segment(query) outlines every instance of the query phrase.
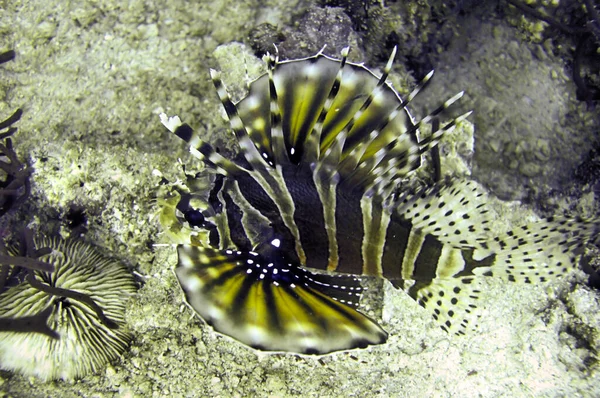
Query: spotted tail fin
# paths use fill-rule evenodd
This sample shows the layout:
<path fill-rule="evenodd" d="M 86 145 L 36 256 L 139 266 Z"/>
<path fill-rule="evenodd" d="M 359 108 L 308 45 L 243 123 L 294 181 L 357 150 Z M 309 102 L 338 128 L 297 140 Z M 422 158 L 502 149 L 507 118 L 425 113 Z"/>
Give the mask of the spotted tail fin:
<path fill-rule="evenodd" d="M 388 335 L 378 324 L 355 309 L 363 289 L 356 277 L 317 274 L 288 263 L 277 251 L 273 251 L 267 256 L 259 253 L 228 250 L 216 250 L 211 248 L 180 245 L 178 249 L 179 260 L 176 270 L 176 274 L 190 304 L 201 317 L 216 330 L 254 348 L 267 351 L 282 351 L 309 354 L 325 354 L 335 351 L 352 349 L 385 342 Z"/>
<path fill-rule="evenodd" d="M 412 224 L 410 243 L 419 248 L 415 261 L 406 261 L 402 269 L 402 280 L 406 283 L 415 282 L 407 290 L 410 296 L 429 311 L 444 329 L 452 333 L 461 334 L 474 325 L 478 315 L 477 302 L 483 279 L 489 277 L 520 283 L 540 283 L 563 276 L 576 267 L 583 246 L 600 233 L 600 222 L 559 218 L 551 218 L 518 227 L 504 233 L 492 230 L 493 213 L 488 212 L 486 204 L 488 200 L 486 193 L 474 181 L 463 181 L 444 184 L 400 197 L 394 210 Z"/>
<path fill-rule="evenodd" d="M 579 259 L 582 247 L 589 241 L 594 239 L 600 232 L 600 223 L 586 220 L 551 217 L 531 224 L 518 227 L 491 240 L 482 244 L 473 254 L 474 259 L 485 257 L 494 252 L 495 262 L 491 266 L 475 268 L 472 272 L 476 275 L 492 276 L 515 282 L 532 283 L 543 282 L 563 276 L 575 268 Z"/>

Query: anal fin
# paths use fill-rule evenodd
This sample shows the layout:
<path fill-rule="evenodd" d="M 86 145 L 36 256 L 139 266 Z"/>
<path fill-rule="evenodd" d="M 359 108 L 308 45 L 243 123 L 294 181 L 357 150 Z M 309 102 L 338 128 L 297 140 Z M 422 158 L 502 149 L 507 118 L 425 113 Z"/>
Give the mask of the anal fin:
<path fill-rule="evenodd" d="M 481 316 L 480 311 L 476 303 L 479 297 L 480 291 L 477 289 L 476 278 L 464 277 L 463 278 L 435 279 L 428 281 L 418 281 L 411 287 L 408 290 L 409 295 L 420 305 L 432 313 L 433 318 L 440 326 L 444 330 L 449 333 L 460 335 L 466 334 L 466 332 L 474 329 L 477 325 L 477 319 Z"/>

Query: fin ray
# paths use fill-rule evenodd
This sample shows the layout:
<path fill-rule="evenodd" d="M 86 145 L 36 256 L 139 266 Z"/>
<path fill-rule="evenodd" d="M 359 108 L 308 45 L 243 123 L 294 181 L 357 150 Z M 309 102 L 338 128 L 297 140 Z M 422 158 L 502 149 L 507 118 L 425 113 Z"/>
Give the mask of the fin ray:
<path fill-rule="evenodd" d="M 476 278 L 453 278 L 447 279 L 441 278 L 437 278 L 433 280 L 424 282 L 416 282 L 408 291 L 409 295 L 420 305 L 432 313 L 433 318 L 440 326 L 446 332 L 458 335 L 462 335 L 469 331 L 474 329 L 477 325 L 476 321 L 482 315 L 476 303 L 480 292 L 477 288 Z"/>
<path fill-rule="evenodd" d="M 160 116 L 161 123 L 170 131 L 186 142 L 190 145 L 190 153 L 200 160 L 215 168 L 224 175 L 235 175 L 246 171 L 245 169 L 233 162 L 217 153 L 215 149 L 209 144 L 200 139 L 198 135 L 187 123 L 183 123 L 178 116 L 168 117 L 165 113 L 161 113 Z"/>
<path fill-rule="evenodd" d="M 473 247 L 480 240 L 486 240 L 489 232 L 487 225 L 490 221 L 490 216 L 485 205 L 485 194 L 475 181 L 462 181 L 450 183 L 441 187 L 437 186 L 432 189 L 425 189 L 415 194 L 407 194 L 398 202 L 402 203 L 395 210 L 411 221 L 412 225 L 425 233 L 434 235 L 444 242 L 460 248 Z"/>
<path fill-rule="evenodd" d="M 317 274 L 288 263 L 273 253 L 267 257 L 258 253 L 215 249 L 181 244 L 178 248 L 179 261 L 176 274 L 190 304 L 203 319 L 213 326 L 216 331 L 232 337 L 249 346 L 268 351 L 285 351 L 309 354 L 325 354 L 335 351 L 352 349 L 385 342 L 388 335 L 378 324 L 355 309 L 362 291 L 359 281 L 353 276 Z"/>
<path fill-rule="evenodd" d="M 575 268 L 582 246 L 600 232 L 600 224 L 596 221 L 558 217 L 551 217 L 531 224 L 518 227 L 480 245 L 474 253 L 474 257 L 485 257 L 492 251 L 497 255 L 492 266 L 476 268 L 473 272 L 477 275 L 492 276 L 508 281 L 525 283 L 543 282 L 563 276 Z"/>

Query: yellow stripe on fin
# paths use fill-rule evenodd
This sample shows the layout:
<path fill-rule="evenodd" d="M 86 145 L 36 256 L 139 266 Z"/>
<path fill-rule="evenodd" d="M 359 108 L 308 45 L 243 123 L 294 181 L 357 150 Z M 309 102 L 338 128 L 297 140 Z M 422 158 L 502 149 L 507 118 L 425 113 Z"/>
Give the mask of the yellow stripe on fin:
<path fill-rule="evenodd" d="M 281 251 L 272 247 L 263 254 L 185 245 L 179 245 L 178 250 L 179 261 L 175 272 L 189 303 L 200 316 L 218 332 L 229 336 L 251 347 L 266 351 L 278 351 L 321 355 L 336 351 L 363 348 L 369 345 L 380 344 L 387 340 L 387 333 L 375 322 L 355 309 L 362 293 L 362 288 L 358 279 L 353 276 L 316 274 L 288 262 Z"/>

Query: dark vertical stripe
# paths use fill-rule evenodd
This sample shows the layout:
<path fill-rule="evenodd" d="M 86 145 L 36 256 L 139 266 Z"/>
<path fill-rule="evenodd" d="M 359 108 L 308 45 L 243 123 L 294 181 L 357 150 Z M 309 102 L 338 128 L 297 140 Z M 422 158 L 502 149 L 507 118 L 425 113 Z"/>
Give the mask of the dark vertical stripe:
<path fill-rule="evenodd" d="M 423 301 L 418 299 L 418 294 L 420 290 L 424 289 L 431 285 L 431 279 L 429 280 L 418 281 L 411 286 L 408 291 L 409 296 L 419 303 L 418 304 L 425 308 L 425 303 L 426 303 L 428 299 L 424 297 Z"/>
<path fill-rule="evenodd" d="M 230 236 L 231 240 L 239 250 L 245 251 L 249 251 L 253 249 L 250 241 L 247 236 L 242 223 L 242 218 L 243 214 L 238 205 L 235 204 L 229 193 L 223 192 L 223 197 L 225 201 L 225 208 Z"/>
<path fill-rule="evenodd" d="M 224 176 L 218 174 L 215 179 L 214 184 L 212 188 L 209 193 L 208 202 L 214 213 L 218 214 L 222 212 L 223 205 L 218 197 L 218 195 L 223 186 L 224 182 Z M 221 242 L 221 237 L 218 229 L 216 225 L 209 228 L 209 244 L 213 247 L 219 247 Z"/>
<path fill-rule="evenodd" d="M 418 280 L 430 280 L 436 277 L 437 266 L 442 250 L 442 245 L 439 240 L 432 235 L 428 234 L 425 238 L 423 244 L 414 264 L 413 279 Z"/>
<path fill-rule="evenodd" d="M 224 183 L 224 175 L 217 174 L 213 187 L 209 192 L 208 203 L 217 214 L 222 212 L 222 204 L 218 198 L 218 194 L 222 188 Z"/>
<path fill-rule="evenodd" d="M 269 195 L 253 177 L 248 174 L 244 174 L 239 176 L 236 180 L 240 191 L 246 200 L 259 212 L 270 221 L 270 225 L 264 226 L 267 228 L 272 228 L 277 238 L 281 238 L 283 246 L 280 248 L 287 251 L 291 255 L 293 260 L 297 260 L 295 245 L 295 240 L 290 230 L 285 226 L 278 208 Z"/>
<path fill-rule="evenodd" d="M 362 243 L 364 232 L 361 207 L 360 203 L 362 196 L 361 191 L 348 189 L 348 187 L 338 186 L 336 189 L 336 224 L 337 228 L 336 235 L 338 243 L 338 249 L 340 258 L 338 267 L 336 271 L 345 273 L 362 274 L 363 263 L 362 256 Z"/>
<path fill-rule="evenodd" d="M 220 245 L 220 236 L 217 228 L 215 227 L 210 229 L 209 234 L 209 242 L 210 246 L 218 248 Z"/>
<path fill-rule="evenodd" d="M 390 222 L 387 229 L 383 255 L 382 260 L 383 276 L 389 279 L 394 280 L 402 278 L 402 273 L 403 261 L 408 242 L 408 238 L 411 230 L 411 226 L 409 222 L 403 219 L 396 212 L 392 213 Z"/>
<path fill-rule="evenodd" d="M 496 259 L 496 254 L 493 253 L 482 259 L 478 261 L 478 260 L 473 259 L 473 249 L 464 249 L 460 251 L 465 262 L 465 267 L 460 273 L 456 274 L 456 277 L 469 276 L 473 275 L 473 269 L 480 267 L 488 267 L 493 266 Z"/>
<path fill-rule="evenodd" d="M 241 193 L 251 205 L 273 223 L 283 225 L 279 211 L 274 201 L 269 195 L 251 175 L 247 174 L 236 178 Z"/>
<path fill-rule="evenodd" d="M 306 263 L 307 266 L 319 269 L 326 269 L 328 262 L 328 254 L 329 254 L 327 233 L 325 227 L 322 204 L 312 177 L 312 172 L 306 164 L 304 167 L 288 166 L 283 168 L 283 176 L 295 206 L 294 220 L 299 230 L 301 243 L 307 258 Z"/>
<path fill-rule="evenodd" d="M 248 312 L 252 305 L 253 300 L 248 300 L 255 297 L 249 297 L 250 292 L 254 284 L 258 283 L 253 275 L 249 277 L 244 271 L 240 271 L 244 272 L 243 281 L 236 292 L 231 292 L 234 296 L 233 303 L 230 312 L 233 318 L 232 321 L 239 325 L 243 325 L 248 323 L 247 316 Z"/>
<path fill-rule="evenodd" d="M 280 311 L 285 313 L 286 309 L 282 309 L 277 306 L 276 299 L 273 293 L 273 289 L 276 289 L 272 282 L 262 282 L 262 287 L 265 299 L 265 305 L 268 310 L 268 315 L 266 321 L 270 327 L 270 329 L 275 331 L 282 330 L 285 325 L 283 325 L 280 315 Z"/>

